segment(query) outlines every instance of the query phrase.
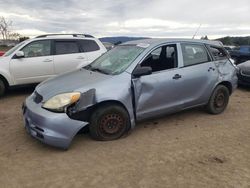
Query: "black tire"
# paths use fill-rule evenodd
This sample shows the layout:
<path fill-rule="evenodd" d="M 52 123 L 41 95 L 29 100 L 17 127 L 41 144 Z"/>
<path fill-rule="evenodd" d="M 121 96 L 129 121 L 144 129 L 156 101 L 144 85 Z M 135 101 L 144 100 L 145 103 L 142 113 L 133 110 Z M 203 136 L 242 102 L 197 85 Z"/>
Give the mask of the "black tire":
<path fill-rule="evenodd" d="M 0 97 L 2 97 L 5 93 L 6 89 L 6 85 L 5 85 L 3 80 L 0 79 Z"/>
<path fill-rule="evenodd" d="M 229 90 L 226 86 L 222 85 L 218 85 L 213 92 L 207 105 L 206 108 L 208 112 L 208 113 L 217 115 L 218 114 L 222 113 L 226 108 L 228 104 L 229 100 L 229 96 L 230 96 Z"/>
<path fill-rule="evenodd" d="M 128 130 L 130 127 L 130 119 L 128 114 L 126 110 L 122 107 L 118 105 L 112 104 L 108 105 L 103 105 L 97 108 L 93 113 L 90 120 L 90 124 L 89 129 L 91 137 L 96 140 L 104 141 L 108 141 L 117 139 L 124 135 Z"/>

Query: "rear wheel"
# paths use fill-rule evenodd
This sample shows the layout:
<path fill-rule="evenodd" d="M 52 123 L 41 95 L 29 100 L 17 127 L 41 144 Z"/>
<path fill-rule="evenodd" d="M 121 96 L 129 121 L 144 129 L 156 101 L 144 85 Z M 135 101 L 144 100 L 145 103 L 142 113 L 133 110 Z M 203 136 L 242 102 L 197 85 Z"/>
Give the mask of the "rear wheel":
<path fill-rule="evenodd" d="M 213 92 L 210 98 L 209 102 L 206 107 L 208 112 L 212 114 L 219 114 L 223 112 L 226 108 L 228 104 L 229 100 L 229 95 L 230 97 L 229 91 L 227 87 L 223 85 L 218 85 Z"/>
<path fill-rule="evenodd" d="M 1 97 L 5 94 L 6 88 L 6 86 L 3 80 L 0 79 L 0 97 Z"/>
<path fill-rule="evenodd" d="M 94 111 L 91 117 L 89 129 L 91 137 L 97 140 L 105 141 L 114 140 L 119 138 L 126 133 L 130 126 L 130 121 L 129 116 L 126 110 L 122 107 L 121 106 L 113 104 L 109 106 L 105 105 L 101 106 Z"/>

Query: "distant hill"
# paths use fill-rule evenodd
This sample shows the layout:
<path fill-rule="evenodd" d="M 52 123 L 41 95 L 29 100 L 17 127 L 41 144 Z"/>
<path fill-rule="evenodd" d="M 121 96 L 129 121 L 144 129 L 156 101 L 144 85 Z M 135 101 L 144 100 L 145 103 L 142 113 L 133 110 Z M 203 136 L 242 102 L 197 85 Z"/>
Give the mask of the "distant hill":
<path fill-rule="evenodd" d="M 126 42 L 135 40 L 148 39 L 145 37 L 129 37 L 121 36 L 119 37 L 106 37 L 100 38 L 100 41 L 104 42 L 108 42 L 113 44 L 117 44 Z"/>
<path fill-rule="evenodd" d="M 250 45 L 250 36 L 248 37 L 232 37 L 228 36 L 226 37 L 222 37 L 224 38 L 215 39 L 220 41 L 225 45 L 239 46 L 244 45 Z"/>

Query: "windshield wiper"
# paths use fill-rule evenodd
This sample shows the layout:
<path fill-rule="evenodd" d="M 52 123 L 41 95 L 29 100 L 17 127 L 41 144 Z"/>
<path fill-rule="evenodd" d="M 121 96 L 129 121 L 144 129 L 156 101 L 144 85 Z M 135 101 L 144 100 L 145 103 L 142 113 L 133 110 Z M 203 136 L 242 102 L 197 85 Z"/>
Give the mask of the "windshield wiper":
<path fill-rule="evenodd" d="M 92 66 L 90 65 L 86 65 L 88 66 L 81 67 L 87 70 L 91 70 L 92 68 Z"/>
<path fill-rule="evenodd" d="M 109 75 L 110 74 L 106 71 L 102 69 L 95 67 L 90 66 L 92 65 L 88 65 L 82 68 L 85 68 L 83 69 L 89 70 L 94 72 L 98 72 Z"/>
<path fill-rule="evenodd" d="M 96 72 L 96 71 L 101 73 L 106 74 L 108 75 L 109 73 L 99 68 L 92 68 L 89 70 Z"/>

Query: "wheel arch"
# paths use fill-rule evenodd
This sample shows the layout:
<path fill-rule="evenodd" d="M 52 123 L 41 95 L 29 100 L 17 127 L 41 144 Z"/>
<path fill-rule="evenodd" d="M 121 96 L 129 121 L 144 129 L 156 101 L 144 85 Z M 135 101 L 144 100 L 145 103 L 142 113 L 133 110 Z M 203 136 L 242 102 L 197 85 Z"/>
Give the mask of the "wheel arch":
<path fill-rule="evenodd" d="M 89 122 L 91 115 L 93 112 L 94 111 L 98 108 L 102 106 L 116 104 L 114 105 L 118 105 L 125 109 L 129 116 L 131 122 L 131 116 L 128 110 L 124 104 L 120 101 L 116 100 L 104 100 L 106 101 L 102 101 L 93 105 L 82 111 L 78 112 L 75 114 L 70 115 L 71 118 L 78 120 Z"/>
<path fill-rule="evenodd" d="M 228 81 L 223 81 L 218 84 L 219 85 L 223 85 L 228 88 L 230 95 L 231 95 L 233 91 L 233 87 L 231 83 Z"/>
<path fill-rule="evenodd" d="M 124 104 L 120 101 L 116 100 L 104 100 L 106 101 L 102 101 L 98 103 L 97 103 L 90 108 L 92 108 L 91 111 L 92 112 L 98 108 L 102 106 L 109 105 L 118 105 L 125 109 L 131 119 L 130 114 L 128 110 Z"/>
<path fill-rule="evenodd" d="M 2 80 L 3 81 L 6 88 L 8 88 L 10 85 L 7 79 L 1 74 L 0 75 L 0 80 Z"/>
<path fill-rule="evenodd" d="M 115 104 L 120 106 L 124 109 L 125 109 L 129 117 L 129 120 L 130 124 L 127 130 L 128 131 L 134 127 L 133 121 L 131 121 L 131 115 L 126 107 L 122 102 L 115 100 L 105 100 L 107 101 L 102 101 L 91 106 L 86 109 L 73 114 L 68 114 L 68 115 L 70 118 L 75 120 L 82 121 L 90 123 L 91 116 L 96 109 L 102 106 Z M 78 132 L 84 132 L 89 131 L 89 123 L 88 125 L 79 130 Z"/>
<path fill-rule="evenodd" d="M 98 107 L 102 105 L 113 104 L 119 105 L 123 107 L 125 109 L 127 110 L 125 111 L 128 111 L 125 105 L 121 102 L 117 100 L 104 100 L 106 101 L 102 101 L 94 105 L 96 107 Z"/>

